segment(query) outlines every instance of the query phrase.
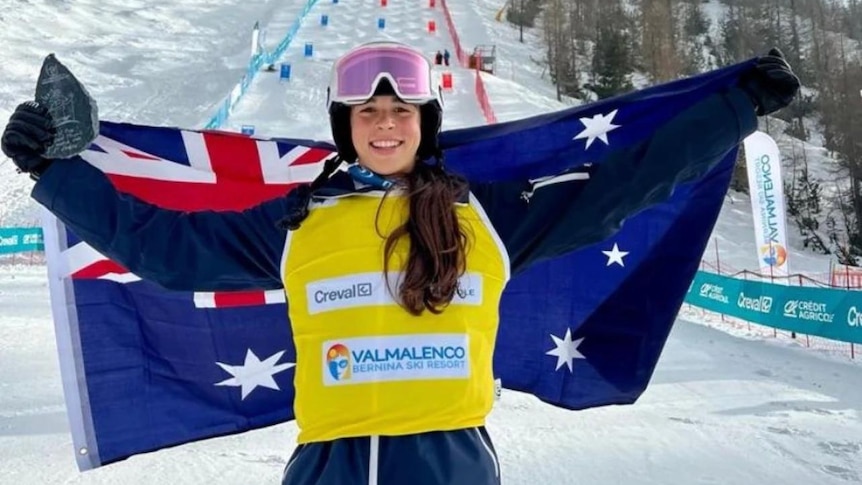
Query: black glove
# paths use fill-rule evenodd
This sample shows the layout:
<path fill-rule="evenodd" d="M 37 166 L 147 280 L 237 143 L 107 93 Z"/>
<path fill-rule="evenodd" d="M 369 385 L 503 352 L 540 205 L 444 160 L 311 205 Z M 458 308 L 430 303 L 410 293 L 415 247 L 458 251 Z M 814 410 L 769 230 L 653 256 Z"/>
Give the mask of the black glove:
<path fill-rule="evenodd" d="M 5 155 L 12 159 L 20 172 L 28 173 L 36 180 L 52 161 L 41 156 L 52 142 L 56 133 L 51 115 L 46 108 L 33 101 L 29 101 L 19 105 L 11 116 L 0 141 L 0 147 Z"/>
<path fill-rule="evenodd" d="M 772 48 L 767 55 L 759 58 L 754 68 L 741 77 L 741 87 L 750 97 L 755 107 L 757 116 L 764 116 L 775 112 L 789 105 L 797 93 L 800 87 L 800 81 L 784 58 L 782 52 L 776 48 Z"/>

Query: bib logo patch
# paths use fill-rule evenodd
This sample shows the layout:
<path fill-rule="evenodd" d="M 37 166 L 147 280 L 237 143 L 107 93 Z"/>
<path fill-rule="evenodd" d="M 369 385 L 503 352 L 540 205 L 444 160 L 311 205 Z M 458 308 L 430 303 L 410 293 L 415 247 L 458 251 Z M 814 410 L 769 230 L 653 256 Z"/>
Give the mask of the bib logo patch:
<path fill-rule="evenodd" d="M 393 286 L 392 291 L 387 288 L 384 276 L 380 273 L 362 273 L 311 282 L 306 287 L 309 314 L 316 314 L 329 311 L 366 306 L 383 305 L 395 305 L 396 302 L 392 295 L 397 293 L 396 289 L 402 275 L 400 272 L 391 272 L 390 277 L 390 282 Z M 451 304 L 478 305 L 482 304 L 482 275 L 477 273 L 467 273 L 459 279 L 454 298 Z"/>
<path fill-rule="evenodd" d="M 353 338 L 324 342 L 322 346 L 324 386 L 375 382 L 429 379 L 467 379 L 470 374 L 469 341 L 467 334 L 420 334 L 418 335 L 370 337 Z"/>
<path fill-rule="evenodd" d="M 351 376 L 350 354 L 348 348 L 341 344 L 334 344 L 326 351 L 325 364 L 326 370 L 333 380 L 337 381 L 348 380 Z"/>

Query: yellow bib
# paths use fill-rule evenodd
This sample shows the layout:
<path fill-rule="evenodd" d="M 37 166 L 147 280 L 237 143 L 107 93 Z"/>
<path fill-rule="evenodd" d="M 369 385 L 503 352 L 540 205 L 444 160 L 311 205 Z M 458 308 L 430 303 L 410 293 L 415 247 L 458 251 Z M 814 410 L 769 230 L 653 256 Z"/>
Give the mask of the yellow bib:
<path fill-rule="evenodd" d="M 405 221 L 408 211 L 405 197 L 390 195 L 381 202 L 380 194 L 357 194 L 314 205 L 299 230 L 289 233 L 283 260 L 284 285 L 289 297 L 289 313 L 297 356 L 295 371 L 295 417 L 300 430 L 299 443 L 368 435 L 398 435 L 481 426 L 492 406 L 494 389 L 492 366 L 500 298 L 509 275 L 509 264 L 505 249 L 475 199 L 457 207 L 458 216 L 469 237 L 466 274 L 461 278 L 456 298 L 439 316 L 427 312 L 414 317 L 397 304 L 393 296 L 410 243 L 405 237 L 399 243 L 389 268 L 390 292 L 383 275 L 384 237 Z"/>

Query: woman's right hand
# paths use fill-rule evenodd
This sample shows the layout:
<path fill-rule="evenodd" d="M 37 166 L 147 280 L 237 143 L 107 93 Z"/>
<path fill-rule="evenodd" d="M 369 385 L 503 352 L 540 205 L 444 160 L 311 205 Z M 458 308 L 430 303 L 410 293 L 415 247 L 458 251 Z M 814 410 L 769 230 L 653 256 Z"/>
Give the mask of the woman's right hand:
<path fill-rule="evenodd" d="M 11 116 L 0 140 L 0 148 L 15 164 L 21 172 L 30 174 L 32 178 L 37 179 L 50 164 L 52 160 L 42 157 L 53 141 L 56 131 L 53 124 L 53 120 L 48 110 L 34 101 L 29 101 L 19 105 Z"/>
<path fill-rule="evenodd" d="M 780 49 L 772 48 L 767 55 L 758 58 L 754 67 L 742 76 L 742 87 L 748 94 L 754 105 L 757 117 L 771 114 L 789 105 L 797 94 L 801 86 L 799 78 L 795 75 Z"/>

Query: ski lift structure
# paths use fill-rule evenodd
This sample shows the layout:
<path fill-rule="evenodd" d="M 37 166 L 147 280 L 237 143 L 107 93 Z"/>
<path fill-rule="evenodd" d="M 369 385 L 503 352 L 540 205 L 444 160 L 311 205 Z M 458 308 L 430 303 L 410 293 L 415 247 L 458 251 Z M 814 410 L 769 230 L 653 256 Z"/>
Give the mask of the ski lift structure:
<path fill-rule="evenodd" d="M 469 56 L 468 61 L 468 67 L 472 69 L 477 69 L 494 75 L 494 70 L 496 58 L 496 45 L 477 45 Z"/>

